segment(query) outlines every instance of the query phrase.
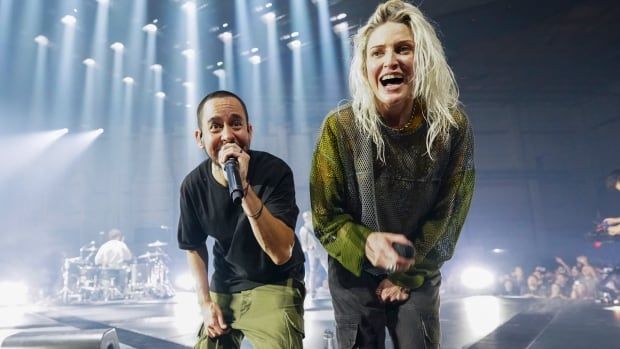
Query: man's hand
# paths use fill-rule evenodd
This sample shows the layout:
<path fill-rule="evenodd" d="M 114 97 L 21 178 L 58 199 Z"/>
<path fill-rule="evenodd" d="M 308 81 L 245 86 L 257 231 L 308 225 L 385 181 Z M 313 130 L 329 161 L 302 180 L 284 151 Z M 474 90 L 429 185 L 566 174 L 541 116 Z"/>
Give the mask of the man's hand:
<path fill-rule="evenodd" d="M 610 235 L 620 235 L 620 217 L 611 217 L 604 219 L 602 223 L 606 228 L 607 233 Z"/>
<path fill-rule="evenodd" d="M 205 329 L 209 337 L 212 338 L 218 337 L 226 333 L 230 330 L 228 326 L 224 320 L 222 312 L 218 304 L 212 301 L 210 301 L 205 303 L 202 307 L 202 313 Z"/>
<path fill-rule="evenodd" d="M 376 291 L 376 293 L 381 302 L 386 303 L 399 302 L 406 301 L 409 297 L 410 290 L 394 284 L 388 279 L 384 279 L 379 285 Z"/>
<path fill-rule="evenodd" d="M 406 271 L 414 264 L 415 260 L 402 257 L 396 252 L 392 246 L 393 243 L 398 243 L 413 246 L 412 242 L 407 239 L 404 235 L 398 234 L 379 232 L 372 232 L 366 240 L 365 249 L 366 256 L 373 266 L 384 269 L 390 272 Z"/>
<path fill-rule="evenodd" d="M 225 161 L 232 157 L 238 160 L 239 166 L 239 175 L 244 189 L 247 185 L 247 175 L 249 166 L 250 158 L 248 152 L 244 150 L 238 145 L 234 143 L 228 143 L 223 145 L 218 155 L 218 161 L 223 172 Z"/>

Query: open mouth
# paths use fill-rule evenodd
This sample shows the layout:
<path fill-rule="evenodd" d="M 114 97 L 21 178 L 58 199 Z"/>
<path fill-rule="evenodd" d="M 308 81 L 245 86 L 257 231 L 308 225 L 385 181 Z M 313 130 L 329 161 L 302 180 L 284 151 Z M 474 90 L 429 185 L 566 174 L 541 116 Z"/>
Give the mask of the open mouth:
<path fill-rule="evenodd" d="M 380 82 L 384 87 L 401 85 L 404 81 L 404 79 L 402 75 L 396 74 L 389 74 L 380 78 Z"/>

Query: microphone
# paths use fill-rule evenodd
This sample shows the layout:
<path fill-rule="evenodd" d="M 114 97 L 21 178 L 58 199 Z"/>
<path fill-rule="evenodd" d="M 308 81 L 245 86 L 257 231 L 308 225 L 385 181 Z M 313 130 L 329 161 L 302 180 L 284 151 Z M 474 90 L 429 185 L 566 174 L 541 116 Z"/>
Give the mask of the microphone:
<path fill-rule="evenodd" d="M 237 159 L 233 157 L 231 157 L 226 160 L 224 167 L 227 176 L 228 182 L 229 193 L 232 200 L 234 204 L 239 205 L 244 195 L 242 184 L 239 173 L 239 165 Z"/>

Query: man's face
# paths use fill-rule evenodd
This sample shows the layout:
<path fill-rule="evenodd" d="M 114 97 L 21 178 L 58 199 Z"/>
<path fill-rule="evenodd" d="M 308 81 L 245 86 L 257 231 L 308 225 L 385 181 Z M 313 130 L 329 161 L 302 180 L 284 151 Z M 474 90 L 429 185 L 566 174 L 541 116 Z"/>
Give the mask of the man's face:
<path fill-rule="evenodd" d="M 377 100 L 383 108 L 388 109 L 406 102 L 411 99 L 413 87 L 414 73 L 414 38 L 409 27 L 401 23 L 388 22 L 377 27 L 369 36 L 366 48 L 366 66 L 367 78 Z"/>
<path fill-rule="evenodd" d="M 616 181 L 615 185 L 615 189 L 618 191 L 620 191 L 620 181 Z"/>
<path fill-rule="evenodd" d="M 252 133 L 252 126 L 248 124 L 247 119 L 242 105 L 236 98 L 227 96 L 225 97 L 218 97 L 211 99 L 205 103 L 200 113 L 202 120 L 202 130 L 196 130 L 194 135 L 199 146 L 205 149 L 209 157 L 216 163 L 218 162 L 218 155 L 222 147 L 226 144 L 235 143 L 247 152 L 251 143 Z"/>

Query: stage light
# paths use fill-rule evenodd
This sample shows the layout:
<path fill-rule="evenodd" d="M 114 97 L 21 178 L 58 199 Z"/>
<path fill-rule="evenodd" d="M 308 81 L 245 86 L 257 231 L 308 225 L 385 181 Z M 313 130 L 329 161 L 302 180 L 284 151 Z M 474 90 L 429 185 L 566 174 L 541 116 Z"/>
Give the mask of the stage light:
<path fill-rule="evenodd" d="M 265 6 L 265 8 L 271 8 L 272 7 L 272 3 L 267 3 Z"/>
<path fill-rule="evenodd" d="M 287 46 L 292 50 L 296 49 L 300 47 L 301 47 L 301 41 L 299 40 L 294 40 L 288 43 L 287 42 Z"/>
<path fill-rule="evenodd" d="M 259 51 L 259 49 L 255 47 L 250 50 L 251 53 L 255 53 Z"/>
<path fill-rule="evenodd" d="M 60 130 L 59 130 L 61 135 L 67 134 L 69 131 L 69 129 L 68 128 L 64 128 Z"/>
<path fill-rule="evenodd" d="M 275 13 L 273 12 L 269 12 L 262 15 L 261 18 L 265 23 L 274 22 L 276 18 Z"/>
<path fill-rule="evenodd" d="M 142 30 L 148 33 L 153 33 L 157 31 L 157 26 L 151 23 L 144 26 L 143 26 Z"/>
<path fill-rule="evenodd" d="M 183 273 L 178 276 L 175 281 L 175 285 L 178 289 L 186 291 L 193 291 L 195 285 L 194 280 L 191 274 L 189 273 Z"/>
<path fill-rule="evenodd" d="M 99 135 L 103 133 L 104 133 L 104 129 L 103 128 L 99 128 L 95 130 L 95 134 Z"/>
<path fill-rule="evenodd" d="M 122 52 L 124 49 L 124 45 L 122 43 L 118 42 L 114 42 L 114 43 L 110 45 L 110 48 L 116 52 Z"/>
<path fill-rule="evenodd" d="M 0 282 L 0 306 L 10 306 L 23 305 L 28 303 L 28 289 L 27 285 L 23 282 L 9 281 Z"/>
<path fill-rule="evenodd" d="M 134 83 L 134 79 L 130 77 L 126 77 L 122 79 L 123 83 L 124 83 L 128 85 L 133 85 Z"/>
<path fill-rule="evenodd" d="M 181 7 L 182 10 L 187 11 L 194 11 L 195 13 L 196 7 L 195 2 L 187 1 Z"/>
<path fill-rule="evenodd" d="M 221 61 L 219 61 L 215 64 L 219 67 L 223 65 L 223 62 Z"/>
<path fill-rule="evenodd" d="M 166 95 L 164 92 L 160 91 L 159 91 L 155 93 L 155 97 L 159 99 L 163 99 L 167 96 Z"/>
<path fill-rule="evenodd" d="M 496 254 L 500 254 L 506 252 L 506 250 L 499 248 L 495 248 L 491 251 Z"/>
<path fill-rule="evenodd" d="M 348 22 L 345 21 L 337 24 L 333 26 L 333 29 L 336 34 L 339 34 L 348 31 L 349 27 L 348 26 Z"/>
<path fill-rule="evenodd" d="M 228 27 L 228 23 L 224 23 L 223 25 L 222 23 L 222 28 L 227 28 Z"/>
<path fill-rule="evenodd" d="M 186 49 L 182 51 L 181 54 L 187 58 L 190 59 L 194 58 L 195 54 L 195 51 L 192 49 Z"/>
<path fill-rule="evenodd" d="M 66 16 L 62 17 L 61 22 L 67 26 L 74 26 L 76 23 L 76 19 L 74 16 L 68 15 L 64 15 Z"/>
<path fill-rule="evenodd" d="M 297 32 L 292 32 L 290 35 L 291 38 L 295 38 L 299 36 L 299 33 Z"/>
<path fill-rule="evenodd" d="M 223 32 L 218 35 L 218 37 L 222 42 L 226 43 L 231 41 L 232 39 L 232 33 L 230 32 Z"/>
<path fill-rule="evenodd" d="M 95 60 L 91 58 L 87 58 L 83 60 L 82 63 L 88 67 L 94 67 L 96 64 Z"/>
<path fill-rule="evenodd" d="M 41 35 L 39 35 L 34 38 L 35 43 L 42 46 L 46 46 L 49 44 L 49 40 L 45 36 Z"/>
<path fill-rule="evenodd" d="M 223 69 L 217 69 L 213 71 L 213 73 L 216 77 L 220 78 L 224 78 L 225 76 L 225 70 Z"/>
<path fill-rule="evenodd" d="M 461 274 L 461 281 L 464 286 L 469 289 L 476 290 L 480 290 L 488 288 L 493 285 L 495 280 L 493 275 L 490 271 L 483 268 L 477 267 L 470 267 L 463 270 Z"/>
<path fill-rule="evenodd" d="M 248 58 L 250 59 L 248 59 L 251 64 L 256 65 L 261 63 L 261 59 L 260 55 L 253 55 Z"/>
<path fill-rule="evenodd" d="M 162 66 L 159 64 L 154 64 L 150 66 L 150 69 L 155 72 L 161 72 L 162 70 Z"/>
<path fill-rule="evenodd" d="M 109 0 L 97 0 L 97 2 L 103 5 L 107 5 L 109 4 Z"/>

